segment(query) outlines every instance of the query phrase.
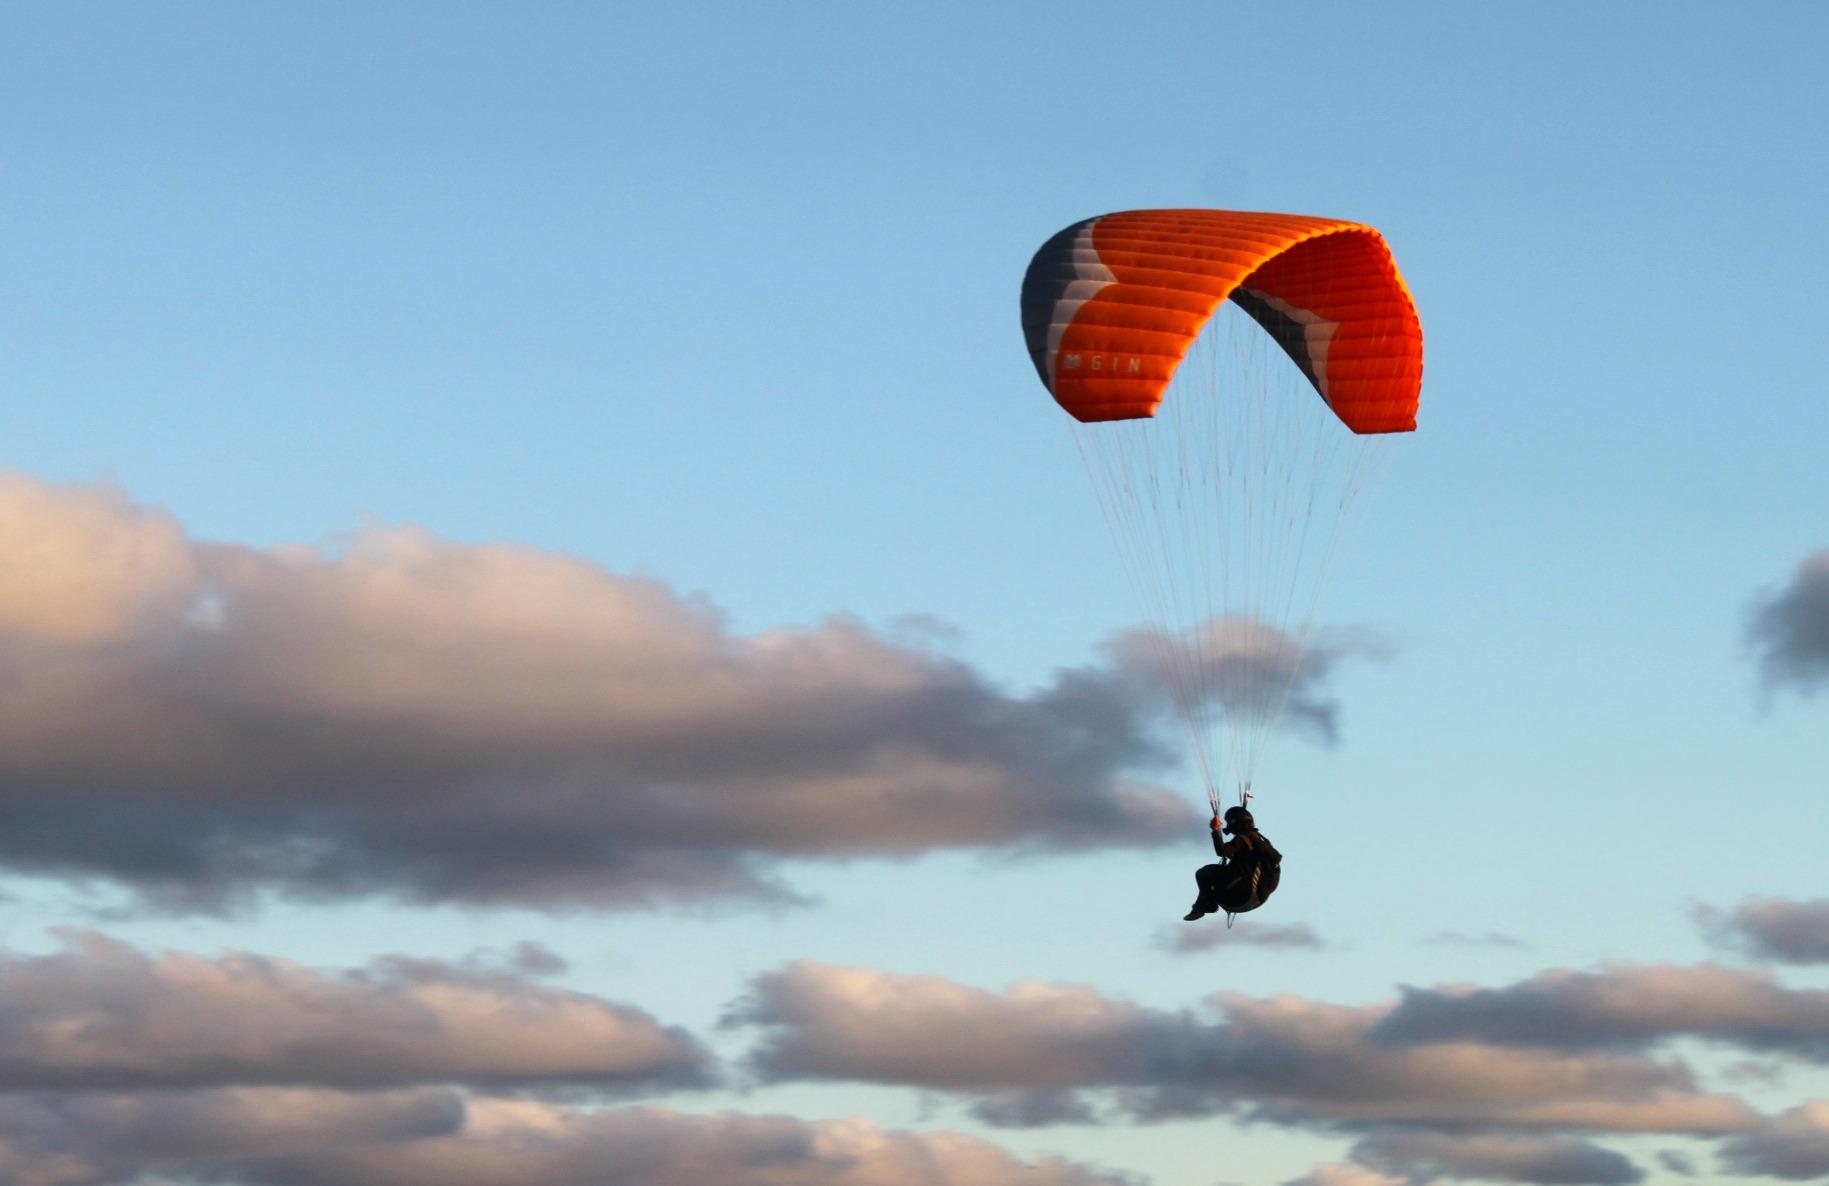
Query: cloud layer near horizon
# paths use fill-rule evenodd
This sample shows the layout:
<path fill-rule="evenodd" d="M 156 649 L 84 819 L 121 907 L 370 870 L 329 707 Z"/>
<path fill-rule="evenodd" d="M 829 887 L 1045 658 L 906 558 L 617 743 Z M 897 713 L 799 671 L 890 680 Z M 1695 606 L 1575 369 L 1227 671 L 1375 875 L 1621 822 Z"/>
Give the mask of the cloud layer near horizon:
<path fill-rule="evenodd" d="M 647 1105 L 591 1110 L 530 1100 L 469 1097 L 443 1090 L 350 1093 L 274 1088 L 244 1088 L 155 1095 L 0 1096 L 0 1181 L 61 1186 L 118 1186 L 147 1181 L 277 1186 L 566 1186 L 584 1181 L 643 1186 L 717 1183 L 721 1186 L 1127 1186 L 1133 1179 L 1054 1157 L 1027 1162 L 982 1139 L 947 1131 L 898 1131 L 861 1120 L 804 1121 L 793 1117 L 731 1113 L 691 1114 Z"/>
<path fill-rule="evenodd" d="M 1683 1063 L 1634 1055 L 1516 1047 L 1475 1037 L 1403 1040 L 1387 1033 L 1396 1005 L 1339 1006 L 1286 996 L 1261 999 L 1221 993 L 1209 1002 L 1219 1015 L 1145 1008 L 1076 985 L 1020 984 L 998 993 L 941 979 L 801 961 L 759 977 L 727 1023 L 762 1030 L 750 1064 L 766 1080 L 851 1080 L 952 1092 L 979 1102 L 978 1116 L 988 1121 L 1033 1124 L 1089 1117 L 1088 1091 L 1103 1099 L 1108 1119 L 1142 1121 L 1227 1114 L 1327 1130 L 1375 1127 L 1544 1134 L 1563 1132 L 1668 1132 L 1709 1135 L 1740 1131 L 1755 1121 L 1751 1110 L 1731 1097 L 1702 1092 Z"/>
<path fill-rule="evenodd" d="M 901 1133 L 862 1123 L 634 1107 L 584 1109 L 576 1100 L 699 1089 L 719 1082 L 716 1063 L 693 1036 L 632 1007 L 537 982 L 555 961 L 534 946 L 453 963 L 386 955 L 355 971 L 324 971 L 257 954 L 148 954 L 104 935 L 71 932 L 49 954 L 0 954 L 0 1180 L 120 1185 L 146 1178 L 301 1186 L 600 1181 L 667 1186 L 680 1181 L 881 1186 L 906 1182 L 1118 1186 L 1125 1176 L 1057 1160 L 1028 1166 L 993 1144 L 952 1132 Z M 727 1013 L 726 1032 L 751 1038 L 750 1066 L 766 1081 L 866 1082 L 953 1094 L 992 1126 L 1133 1123 L 1226 1116 L 1352 1139 L 1347 1165 L 1320 1166 L 1301 1182 L 1412 1184 L 1448 1180 L 1629 1186 L 1646 1171 L 1601 1140 L 1655 1132 L 1716 1142 L 1724 1166 L 1746 1173 L 1802 1180 L 1829 1172 L 1829 1105 L 1817 1100 L 1769 1117 L 1731 1096 L 1706 1092 L 1680 1058 L 1652 1057 L 1656 1043 L 1701 1037 L 1767 1055 L 1810 1061 L 1822 994 L 1711 966 L 1551 972 L 1500 988 L 1409 989 L 1394 1003 L 1345 1006 L 1287 996 L 1217 995 L 1189 1010 L 1148 1008 L 1074 985 L 1020 984 L 997 993 L 933 977 L 801 962 L 761 975 Z"/>
<path fill-rule="evenodd" d="M 1394 1185 L 1463 1180 L 1624 1186 L 1646 1179 L 1647 1170 L 1600 1140 L 1657 1133 L 1714 1142 L 1725 1166 L 1743 1172 L 1797 1178 L 1829 1174 L 1829 1104 L 1817 1101 L 1768 1117 L 1734 1096 L 1709 1091 L 1671 1047 L 1698 1040 L 1772 1059 L 1819 1065 L 1829 1054 L 1829 993 L 1781 985 L 1767 975 L 1717 966 L 1615 966 L 1592 972 L 1552 970 L 1507 986 L 1408 988 L 1392 1003 L 1346 1007 L 1289 996 L 1215 995 L 1197 1009 L 1172 1011 L 1136 1005 L 1079 985 L 1023 983 L 997 992 L 943 979 L 799 961 L 758 977 L 725 1024 L 759 1032 L 748 1063 L 764 1081 L 865 1082 L 949 1093 L 983 1122 L 1010 1128 L 1220 1116 L 1356 1137 L 1346 1163 L 1320 1166 L 1297 1182 Z M 1685 1164 L 1686 1154 L 1666 1151 L 1669 1164 Z"/>
<path fill-rule="evenodd" d="M 479 1088 L 584 1087 L 603 1093 L 708 1086 L 712 1059 L 696 1040 L 639 1009 L 536 983 L 513 971 L 490 972 L 424 960 L 383 959 L 354 972 L 325 973 L 272 957 L 237 952 L 211 959 L 179 952 L 150 955 L 101 934 L 68 932 L 61 950 L 35 957 L 0 953 L 0 1091 L 110 1091 L 262 1085 L 362 1089 L 445 1083 Z"/>
<path fill-rule="evenodd" d="M 112 880 L 167 908 L 217 908 L 262 891 L 322 898 L 381 894 L 409 901 L 612 907 L 723 895 L 793 897 L 776 868 L 783 859 L 912 855 L 940 849 L 1056 850 L 1160 843 L 1191 825 L 1189 799 L 1129 779 L 1169 760 L 1156 732 L 1166 695 L 1113 644 L 1107 664 L 1066 671 L 1033 695 L 1009 696 L 961 661 L 843 619 L 740 637 L 704 602 L 570 558 L 511 545 L 461 545 L 412 528 L 369 526 L 330 550 L 192 541 L 170 516 L 135 505 L 111 487 L 58 487 L 0 473 L 0 864 L 15 872 Z"/>
<path fill-rule="evenodd" d="M 1001 1186 L 1124 1186 L 1125 1178 L 1052 1157 L 1029 1163 L 988 1142 L 955 1132 L 898 1132 L 859 1120 L 814 1121 L 723 1112 L 696 1115 L 652 1106 L 586 1109 L 574 1101 L 707 1087 L 714 1081 L 712 1059 L 695 1039 L 633 1007 L 534 983 L 523 967 L 551 963 L 524 949 L 511 961 L 452 964 L 394 956 L 353 971 L 322 971 L 261 955 L 146 954 L 104 935 L 71 932 L 59 950 L 41 955 L 0 954 L 0 1182 L 42 1186 L 118 1186 L 147 1181 L 285 1186 L 481 1186 L 598 1181 L 640 1186 L 712 1181 L 737 1186 L 944 1184 Z"/>

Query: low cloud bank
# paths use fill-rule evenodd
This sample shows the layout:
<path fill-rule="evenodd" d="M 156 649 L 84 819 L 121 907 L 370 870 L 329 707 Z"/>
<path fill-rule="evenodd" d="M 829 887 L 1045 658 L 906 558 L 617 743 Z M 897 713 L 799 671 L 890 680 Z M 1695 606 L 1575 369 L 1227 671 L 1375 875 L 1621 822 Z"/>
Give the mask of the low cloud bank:
<path fill-rule="evenodd" d="M 987 1141 L 948 1131 L 899 1132 L 859 1120 L 816 1121 L 732 1113 L 694 1114 L 652 1106 L 584 1107 L 578 1102 L 712 1086 L 716 1068 L 700 1042 L 638 1009 L 529 980 L 554 970 L 552 957 L 534 945 L 455 963 L 387 956 L 355 971 L 324 971 L 260 955 L 147 954 L 102 935 L 81 932 L 47 955 L 0 955 L 0 1182 L 31 1186 L 123 1186 L 150 1181 L 248 1186 L 558 1186 L 582 1182 L 653 1186 L 716 1182 L 726 1186 L 942 1186 L 1126 1186 L 1134 1179 L 1055 1157 L 1027 1162 Z"/>
<path fill-rule="evenodd" d="M 254 954 L 147 953 L 98 933 L 70 933 L 48 954 L 0 954 L 0 1181 L 88 1184 L 230 1181 L 277 1186 L 397 1186 L 606 1181 L 637 1186 L 707 1181 L 764 1186 L 1039 1182 L 1067 1186 L 1117 1186 L 1126 1176 L 1062 1160 L 1026 1164 L 994 1144 L 950 1132 L 900 1133 L 861 1122 L 678 1112 L 629 1098 L 694 1092 L 730 1081 L 699 1040 L 638 1008 L 543 983 L 559 961 L 532 943 L 451 962 L 387 955 L 355 970 L 324 970 Z M 724 1016 L 725 1034 L 749 1041 L 745 1069 L 763 1083 L 869 1083 L 950 1095 L 982 1123 L 1010 1129 L 1215 1118 L 1276 1125 L 1349 1141 L 1345 1163 L 1316 1167 L 1308 1186 L 1389 1186 L 1456 1180 L 1630 1186 L 1646 1172 L 1606 1138 L 1661 1133 L 1712 1143 L 1732 1171 L 1801 1180 L 1829 1175 L 1829 1101 L 1763 1116 L 1732 1095 L 1711 1092 L 1667 1045 L 1701 1038 L 1773 1060 L 1816 1062 L 1824 995 L 1733 969 L 1623 966 L 1590 973 L 1550 972 L 1496 988 L 1406 989 L 1397 1000 L 1363 1006 L 1221 993 L 1186 1009 L 1157 1009 L 1070 984 L 1025 983 L 994 991 L 937 978 L 800 961 L 758 976 Z M 1658 1163 L 1674 1172 L 1687 1161 L 1667 1150 Z"/>
<path fill-rule="evenodd" d="M 606 1093 L 710 1086 L 713 1059 L 697 1040 L 637 1008 L 531 982 L 513 971 L 484 971 L 426 960 L 382 959 L 359 971 L 321 971 L 271 957 L 238 952 L 212 959 L 173 951 L 153 956 L 97 933 L 68 933 L 61 950 L 42 956 L 0 955 L 0 1091 L 108 1091 L 272 1085 L 366 1089 L 435 1084 L 480 1088 L 575 1087 Z"/>
<path fill-rule="evenodd" d="M 1522 1133 L 1587 1132 L 1672 1132 L 1706 1136 L 1740 1131 L 1756 1120 L 1737 1099 L 1699 1091 L 1693 1073 L 1680 1062 L 1609 1052 L 1522 1048 L 1470 1038 L 1400 1038 L 1386 1027 L 1401 1005 L 1338 1006 L 1285 996 L 1261 999 L 1221 993 L 1203 1010 L 1164 1011 L 1125 1002 L 1077 985 L 1018 984 L 998 993 L 932 977 L 800 962 L 758 977 L 725 1024 L 761 1031 L 749 1064 L 763 1080 L 859 1081 L 949 1092 L 977 1101 L 981 1119 L 1037 1125 L 1058 1117 L 1133 1122 L 1224 1115 L 1341 1132 L 1366 1126 Z"/>
<path fill-rule="evenodd" d="M 896 1131 L 859 1120 L 821 1121 L 731 1113 L 691 1114 L 647 1106 L 593 1111 L 526 1100 L 469 1098 L 438 1091 L 348 1094 L 278 1089 L 240 1089 L 161 1096 L 0 1097 L 0 1181 L 61 1186 L 120 1186 L 152 1180 L 179 1183 L 233 1182 L 245 1186 L 569 1186 L 586 1181 L 636 1186 L 713 1183 L 728 1186 L 1133 1186 L 1135 1179 L 1054 1157 L 1027 1162 L 988 1142 L 958 1133 Z"/>
<path fill-rule="evenodd" d="M 1776 1116 L 1763 1115 L 1732 1094 L 1709 1091 L 1675 1050 L 1695 1040 L 1759 1056 L 1761 1064 L 1829 1062 L 1829 991 L 1788 987 L 1761 973 L 1718 966 L 1620 965 L 1592 972 L 1550 971 L 1505 986 L 1406 988 L 1394 1002 L 1346 1007 L 1285 995 L 1259 999 L 1226 992 L 1181 1011 L 1144 1006 L 1073 984 L 1020 983 L 996 992 L 936 977 L 800 961 L 758 976 L 725 1018 L 727 1028 L 756 1032 L 747 1068 L 763 1082 L 861 1082 L 945 1093 L 989 1125 L 1018 1128 L 1224 1117 L 1352 1138 L 1346 1161 L 1321 1166 L 1286 1186 L 1416 1186 L 1441 1180 L 1625 1186 L 1645 1180 L 1648 1169 L 1603 1142 L 1609 1137 L 1665 1134 L 1713 1143 L 1723 1166 L 1736 1172 L 1803 1180 L 1829 1175 L 1829 1102 L 1813 1101 Z M 1695 1172 L 1688 1153 L 1665 1149 L 1655 1160 L 1667 1173 Z"/>

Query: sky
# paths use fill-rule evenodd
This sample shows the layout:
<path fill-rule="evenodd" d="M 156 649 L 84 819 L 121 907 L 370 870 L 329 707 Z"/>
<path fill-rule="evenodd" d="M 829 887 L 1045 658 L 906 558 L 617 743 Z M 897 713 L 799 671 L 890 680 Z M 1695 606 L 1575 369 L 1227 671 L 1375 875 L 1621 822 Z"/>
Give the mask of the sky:
<path fill-rule="evenodd" d="M 1829 343 L 1810 312 L 1829 303 L 1829 100 L 1821 4 L 1088 4 L 9 4 L 0 14 L 0 1116 L 0 1182 L 12 1186 L 699 1186 L 1342 1186 L 1829 1181 L 1829 893 L 1822 859 L 1829 741 Z M 1293 211 L 1377 226 L 1414 294 L 1426 339 L 1419 431 L 1385 443 L 1316 610 L 1307 702 L 1333 724 L 1267 736 L 1253 810 L 1286 859 L 1277 897 L 1235 924 L 1180 922 L 1208 848 L 1204 788 L 1128 640 L 1146 626 L 1068 428 L 1024 351 L 1016 298 L 1030 254 L 1059 228 L 1106 211 L 1160 207 Z"/>

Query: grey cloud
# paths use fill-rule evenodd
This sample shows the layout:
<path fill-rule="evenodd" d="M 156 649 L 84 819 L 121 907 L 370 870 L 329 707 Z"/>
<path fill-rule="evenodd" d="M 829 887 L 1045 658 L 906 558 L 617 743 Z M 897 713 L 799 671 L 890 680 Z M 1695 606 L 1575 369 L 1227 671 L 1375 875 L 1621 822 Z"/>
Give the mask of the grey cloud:
<path fill-rule="evenodd" d="M 390 973 L 404 980 L 424 980 L 435 981 L 458 978 L 477 983 L 492 983 L 511 986 L 562 973 L 571 966 L 568 961 L 538 942 L 523 940 L 508 948 L 480 948 L 455 961 L 392 955 L 377 956 L 371 962 L 372 968 Z"/>
<path fill-rule="evenodd" d="M 454 963 L 393 956 L 351 972 L 322 972 L 261 955 L 149 955 L 98 934 L 69 933 L 61 949 L 45 955 L 0 955 L 0 1182 L 25 1186 L 128 1186 L 153 1180 L 188 1186 L 495 1186 L 614 1182 L 621 1186 L 716 1182 L 730 1186 L 880 1186 L 892 1182 L 1125 1186 L 1126 1176 L 1054 1158 L 1027 1164 L 992 1144 L 951 1132 L 890 1132 L 861 1121 L 810 1123 L 781 1117 L 697 1116 L 648 1107 L 589 1111 L 553 1099 L 706 1085 L 710 1058 L 696 1041 L 633 1008 L 527 981 L 515 963 L 550 964 L 535 946 Z"/>
<path fill-rule="evenodd" d="M 237 1166 L 238 1177 L 252 1186 L 500 1186 L 571 1186 L 583 1182 L 646 1186 L 717 1183 L 721 1186 L 885 1186 L 890 1183 L 973 1186 L 1137 1186 L 1134 1178 L 1053 1157 L 1027 1163 L 989 1142 L 955 1133 L 884 1130 L 864 1120 L 809 1122 L 782 1116 L 694 1115 L 647 1107 L 591 1113 L 559 1110 L 536 1104 L 481 1100 L 471 1105 L 467 1128 L 452 1136 L 247 1163 Z"/>
<path fill-rule="evenodd" d="M 1108 648 L 1120 669 L 1141 675 L 1164 688 L 1190 685 L 1206 689 L 1211 695 L 1202 702 L 1215 712 L 1262 713 L 1262 689 L 1286 689 L 1281 713 L 1285 721 L 1330 746 L 1339 740 L 1339 704 L 1327 694 L 1327 685 L 1341 664 L 1357 658 L 1385 658 L 1390 647 L 1365 632 L 1340 632 L 1301 640 L 1268 624 L 1248 618 L 1233 616 L 1213 618 L 1166 643 L 1161 635 L 1148 631 L 1128 632 L 1114 639 Z"/>
<path fill-rule="evenodd" d="M 1045 1090 L 1001 1094 L 985 1097 L 972 1106 L 972 1114 L 982 1121 L 995 1127 L 1014 1128 L 1044 1127 L 1063 1124 L 1091 1124 L 1099 1121 L 1096 1112 L 1080 1094 L 1072 1091 Z"/>
<path fill-rule="evenodd" d="M 1502 988 L 1403 989 L 1397 1009 L 1375 1030 L 1375 1038 L 1394 1043 L 1473 1041 L 1521 1047 L 1642 1050 L 1676 1037 L 1693 1037 L 1818 1062 L 1829 1061 L 1829 991 L 1785 988 L 1765 974 L 1707 964 L 1690 966 L 1623 965 L 1598 972 L 1550 971 Z"/>
<path fill-rule="evenodd" d="M 1175 954 L 1190 954 L 1234 947 L 1317 950 L 1326 945 L 1308 924 L 1256 925 L 1241 923 L 1230 929 L 1212 925 L 1180 927 L 1167 933 L 1162 944 L 1165 949 Z"/>
<path fill-rule="evenodd" d="M 583 1182 L 660 1186 L 713 1182 L 726 1186 L 878 1186 L 890 1183 L 958 1183 L 962 1186 L 1135 1186 L 1133 1178 L 1056 1158 L 1025 1162 L 993 1144 L 956 1133 L 888 1131 L 861 1120 L 817 1122 L 730 1113 L 695 1115 L 644 1106 L 591 1112 L 525 1100 L 467 1099 L 450 1092 L 343 1093 L 270 1088 L 132 1095 L 0 1096 L 0 1181 L 27 1186 L 122 1186 L 149 1181 L 246 1186 L 571 1186 Z"/>
<path fill-rule="evenodd" d="M 496 1087 L 539 1086 L 615 1091 L 703 1086 L 710 1082 L 711 1058 L 697 1041 L 632 1007 L 521 980 L 504 970 L 483 973 L 429 961 L 385 960 L 358 972 L 322 972 L 270 957 L 237 953 L 213 959 L 173 952 L 151 956 L 97 934 L 68 934 L 61 951 L 39 956 L 0 955 L 0 1090 L 24 1091 L 279 1085 L 366 1088 L 446 1083 Z"/>
<path fill-rule="evenodd" d="M 1667 1149 L 1658 1151 L 1655 1158 L 1662 1167 L 1679 1176 L 1694 1176 L 1697 1172 L 1694 1159 L 1690 1154 L 1680 1150 Z"/>
<path fill-rule="evenodd" d="M 1829 900 L 1753 899 L 1725 912 L 1710 907 L 1698 907 L 1694 915 L 1712 942 L 1762 960 L 1797 965 L 1829 963 Z"/>
<path fill-rule="evenodd" d="M 1472 933 L 1453 931 L 1441 931 L 1422 939 L 1423 944 L 1442 946 L 1461 947 L 1489 947 L 1516 948 L 1524 946 L 1522 941 L 1515 937 L 1496 932 Z"/>
<path fill-rule="evenodd" d="M 1546 1186 L 1624 1186 L 1645 1180 L 1646 1173 L 1622 1154 L 1585 1140 L 1533 1135 L 1455 1135 L 1425 1132 L 1388 1132 L 1371 1135 L 1354 1144 L 1350 1157 L 1377 1170 L 1401 1174 L 1424 1183 L 1439 1178 L 1542 1184 Z"/>
<path fill-rule="evenodd" d="M 548 908 L 624 908 L 725 896 L 796 901 L 779 868 L 792 859 L 912 856 L 936 850 L 1059 851 L 1161 843 L 1197 825 L 1188 798 L 1135 780 L 1172 763 L 1166 692 L 1151 672 L 1125 664 L 1123 648 L 1028 695 L 1010 695 L 930 641 L 837 618 L 812 627 L 736 635 L 707 601 L 563 556 L 503 544 L 463 545 L 411 528 L 370 526 L 329 548 L 256 548 L 191 540 L 174 520 L 106 488 L 58 487 L 0 473 L 0 558 L 16 560 L 0 593 L 0 865 L 14 872 L 116 883 L 153 909 L 221 911 L 272 893 L 319 899 L 380 895 L 413 902 L 499 903 Z"/>
<path fill-rule="evenodd" d="M 1616 1057 L 1581 1057 L 1463 1042 L 1396 1044 L 1372 1037 L 1391 1006 L 1343 1007 L 1282 996 L 1264 1000 L 1227 995 L 1216 998 L 1219 1020 L 1133 1005 L 1076 985 L 1018 984 L 998 994 L 941 979 L 803 962 L 758 977 L 726 1022 L 763 1031 L 748 1061 L 764 1079 L 864 1081 L 996 1098 L 1011 1093 L 1098 1092 L 1112 1114 L 1144 1121 L 1229 1113 L 1287 1124 L 1341 1129 L 1367 1125 L 1534 1130 L 1732 1132 L 1752 1122 L 1750 1111 L 1733 1099 L 1697 1093 L 1691 1073 L 1679 1063 Z"/>
<path fill-rule="evenodd" d="M 1829 1176 L 1829 1100 L 1807 1102 L 1728 1140 L 1720 1150 L 1722 1163 L 1737 1173 L 1756 1174 L 1792 1180 L 1819 1179 Z"/>
<path fill-rule="evenodd" d="M 1829 549 L 1806 557 L 1785 587 L 1760 599 L 1752 613 L 1747 635 L 1756 650 L 1762 678 L 1768 690 L 1788 686 L 1805 693 L 1829 688 Z"/>
<path fill-rule="evenodd" d="M 1769 1058 L 1735 1059 L 1722 1067 L 1720 1073 L 1722 1078 L 1731 1083 L 1752 1084 L 1767 1088 L 1777 1087 L 1783 1082 L 1790 1067 L 1784 1062 Z"/>
<path fill-rule="evenodd" d="M 187 1092 L 49 1094 L 17 1093 L 0 1095 L 0 1181 L 21 1186 L 94 1186 L 145 1181 L 150 1173 L 165 1181 L 203 1182 L 217 1177 L 212 1167 L 231 1159 L 288 1157 L 320 1149 L 440 1139 L 462 1128 L 465 1103 L 455 1091 L 436 1089 L 354 1093 L 270 1087 L 217 1089 Z"/>
<path fill-rule="evenodd" d="M 569 962 L 543 945 L 533 941 L 524 940 L 516 944 L 510 955 L 510 967 L 529 976 L 542 976 L 557 975 L 569 969 Z"/>

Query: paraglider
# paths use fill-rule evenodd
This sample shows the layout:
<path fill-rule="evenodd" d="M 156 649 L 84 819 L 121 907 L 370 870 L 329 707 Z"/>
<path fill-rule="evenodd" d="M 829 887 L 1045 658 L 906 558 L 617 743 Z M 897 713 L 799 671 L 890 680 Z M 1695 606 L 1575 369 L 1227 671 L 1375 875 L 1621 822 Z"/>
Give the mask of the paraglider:
<path fill-rule="evenodd" d="M 1422 369 L 1422 334 L 1414 302 L 1381 233 L 1359 222 L 1287 214 L 1180 209 L 1128 211 L 1082 220 L 1056 233 L 1035 253 L 1024 279 L 1020 305 L 1026 344 L 1041 382 L 1072 419 L 1076 441 L 1148 623 L 1132 659 L 1166 689 L 1186 726 L 1214 819 L 1213 843 L 1219 847 L 1224 760 L 1244 810 L 1265 738 L 1296 700 L 1297 717 L 1324 729 L 1331 719 L 1321 706 L 1301 698 L 1313 611 L 1349 509 L 1378 464 L 1381 440 L 1415 429 Z M 1259 891 L 1241 898 L 1202 882 L 1202 901 L 1256 908 L 1265 896 L 1262 877 L 1281 857 L 1207 868 L 1257 866 Z M 1258 835 L 1248 823 L 1229 845 Z"/>
<path fill-rule="evenodd" d="M 1213 847 L 1221 863 L 1202 866 L 1195 874 L 1199 894 L 1183 921 L 1193 921 L 1223 909 L 1229 916 L 1248 912 L 1261 906 L 1280 885 L 1282 855 L 1259 830 L 1248 808 L 1242 804 L 1227 809 L 1223 818 L 1215 816 L 1209 825 Z M 1224 840 L 1223 833 L 1231 833 L 1234 839 Z"/>

